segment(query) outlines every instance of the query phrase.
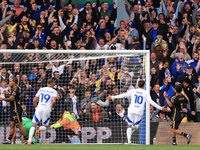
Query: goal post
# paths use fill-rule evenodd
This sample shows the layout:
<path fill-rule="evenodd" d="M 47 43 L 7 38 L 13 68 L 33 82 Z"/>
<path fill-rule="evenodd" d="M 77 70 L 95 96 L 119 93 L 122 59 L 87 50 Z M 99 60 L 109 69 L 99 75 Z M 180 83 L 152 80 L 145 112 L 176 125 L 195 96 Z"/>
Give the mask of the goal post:
<path fill-rule="evenodd" d="M 122 64 L 126 64 L 125 59 L 134 56 L 140 56 L 142 59 L 143 66 L 144 76 L 143 76 L 146 81 L 146 91 L 150 93 L 150 51 L 148 50 L 97 50 L 20 50 L 0 49 L 0 54 L 17 54 L 15 59 L 13 60 L 21 60 L 20 57 L 23 57 L 23 53 L 24 55 L 33 54 L 41 54 L 42 56 L 46 54 L 52 55 L 55 54 L 60 55 L 56 59 L 49 56 L 49 58 L 47 59 L 43 57 L 40 57 L 41 59 L 34 60 L 29 62 L 24 62 L 32 64 L 36 63 L 37 64 L 39 62 L 44 63 L 51 62 L 51 63 L 59 61 L 60 62 L 66 62 L 79 61 L 83 60 L 87 63 L 87 60 L 103 59 L 108 59 L 112 57 L 118 58 L 119 57 L 124 58 L 120 60 L 119 60 Z M 145 144 L 148 145 L 150 144 L 150 105 L 147 100 L 146 105 L 146 125 Z M 19 63 L 23 64 L 23 62 L 17 62 L 19 61 L 11 62 L 7 61 L 2 63 L 0 59 L 0 64 L 12 64 Z M 97 142 L 98 140 L 98 135 L 97 137 L 98 130 L 96 134 Z M 2 137 L 1 133 L 0 132 L 0 141 Z M 101 61 L 105 61 L 104 64 L 106 64 L 105 60 Z M 62 54 L 65 56 L 61 56 Z M 8 129 L 4 129 L 4 131 L 6 130 Z M 125 131 L 123 130 L 123 132 L 127 132 Z M 103 134 L 102 132 L 102 136 L 104 136 Z M 87 135 L 86 133 L 85 136 Z"/>

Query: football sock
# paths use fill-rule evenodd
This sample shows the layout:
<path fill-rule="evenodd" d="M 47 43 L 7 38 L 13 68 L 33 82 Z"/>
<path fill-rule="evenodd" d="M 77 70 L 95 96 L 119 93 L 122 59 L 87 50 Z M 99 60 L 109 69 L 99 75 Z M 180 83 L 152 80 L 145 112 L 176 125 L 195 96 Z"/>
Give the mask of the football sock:
<path fill-rule="evenodd" d="M 128 141 L 131 140 L 131 133 L 132 135 L 131 131 L 131 127 L 127 127 L 127 137 Z"/>
<path fill-rule="evenodd" d="M 40 131 L 46 131 L 47 128 L 44 126 L 40 126 Z"/>
<path fill-rule="evenodd" d="M 183 132 L 180 134 L 185 137 L 187 137 L 187 134 Z"/>
<path fill-rule="evenodd" d="M 29 132 L 29 141 L 32 142 L 32 138 L 36 127 L 33 125 L 32 126 Z"/>
<path fill-rule="evenodd" d="M 172 137 L 173 144 L 174 143 L 176 143 L 176 137 Z"/>
<path fill-rule="evenodd" d="M 13 135 L 9 135 L 8 140 L 10 140 L 11 142 Z"/>
<path fill-rule="evenodd" d="M 28 138 L 26 134 L 24 137 L 24 140 L 28 140 Z"/>

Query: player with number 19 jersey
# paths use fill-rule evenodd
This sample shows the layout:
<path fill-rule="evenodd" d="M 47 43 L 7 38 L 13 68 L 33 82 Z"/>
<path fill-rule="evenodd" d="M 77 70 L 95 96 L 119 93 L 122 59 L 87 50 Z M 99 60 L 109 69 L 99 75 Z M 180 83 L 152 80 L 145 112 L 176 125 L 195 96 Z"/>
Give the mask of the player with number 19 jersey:
<path fill-rule="evenodd" d="M 37 107 L 32 121 L 36 123 L 40 123 L 41 119 L 44 125 L 48 125 L 50 119 L 50 115 L 52 102 L 53 97 L 57 97 L 57 91 L 50 87 L 43 87 L 45 88 L 41 88 L 37 93 L 36 96 L 39 97 L 39 102 Z"/>
<path fill-rule="evenodd" d="M 52 100 L 53 97 L 57 97 L 57 91 L 50 87 L 43 87 L 45 88 L 42 88 L 37 92 L 36 96 L 39 97 L 39 102 L 37 108 L 39 110 L 43 110 L 44 112 L 44 110 L 48 112 L 51 112 L 51 108 Z"/>

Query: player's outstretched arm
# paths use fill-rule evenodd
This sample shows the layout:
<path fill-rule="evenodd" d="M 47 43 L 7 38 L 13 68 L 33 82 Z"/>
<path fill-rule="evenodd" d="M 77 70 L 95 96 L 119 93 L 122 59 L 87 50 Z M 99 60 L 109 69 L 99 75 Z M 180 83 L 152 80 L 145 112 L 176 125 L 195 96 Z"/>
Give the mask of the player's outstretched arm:
<path fill-rule="evenodd" d="M 172 107 L 172 103 L 169 101 L 168 96 L 166 93 L 166 92 L 165 90 L 163 94 L 169 107 Z"/>
<path fill-rule="evenodd" d="M 149 94 L 147 99 L 151 105 L 160 110 L 164 109 L 156 103 L 151 99 L 150 95 Z"/>
<path fill-rule="evenodd" d="M 16 98 L 12 95 L 8 98 L 4 98 L 0 97 L 0 101 L 12 101 Z"/>
<path fill-rule="evenodd" d="M 111 96 L 111 99 L 118 99 L 127 97 L 131 96 L 131 90 L 125 93 L 113 96 Z"/>
<path fill-rule="evenodd" d="M 188 96 L 187 96 L 183 90 L 182 89 L 181 93 L 184 97 L 185 95 L 185 97 L 188 101 L 189 104 L 190 102 Z"/>

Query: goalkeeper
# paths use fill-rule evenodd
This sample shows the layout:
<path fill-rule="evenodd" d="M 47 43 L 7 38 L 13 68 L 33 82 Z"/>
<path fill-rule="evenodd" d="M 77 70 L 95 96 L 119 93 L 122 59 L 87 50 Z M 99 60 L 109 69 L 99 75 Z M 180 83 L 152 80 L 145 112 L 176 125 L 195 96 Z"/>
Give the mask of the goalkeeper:
<path fill-rule="evenodd" d="M 27 135 L 29 135 L 29 131 L 32 126 L 32 124 L 33 124 L 31 119 L 24 117 L 22 117 L 22 124 L 25 130 Z M 44 141 L 43 143 L 42 141 L 39 137 L 39 133 L 37 131 L 35 134 L 34 132 L 33 142 L 34 144 L 39 143 L 43 145 L 44 145 Z M 13 143 L 15 143 L 16 139 L 16 130 L 15 128 L 15 132 L 13 136 Z M 24 139 L 23 134 L 21 138 L 21 143 L 23 143 Z M 38 128 L 39 128 L 39 126 L 35 127 Z M 17 128 L 17 126 L 14 127 Z"/>
<path fill-rule="evenodd" d="M 56 141 L 57 141 L 56 143 L 60 140 L 62 140 L 62 137 L 57 137 L 61 132 L 62 134 L 63 135 L 69 135 L 70 132 L 71 131 L 66 129 L 70 129 L 74 132 L 72 134 L 80 135 L 81 133 L 81 128 L 79 124 L 74 115 L 69 112 L 70 111 L 61 110 L 59 113 L 59 115 L 60 119 L 55 123 L 48 128 L 49 129 L 56 129 L 62 127 L 63 127 L 64 131 L 62 129 L 58 131 L 60 131 L 60 133 L 59 133 L 56 134 Z M 46 127 L 40 127 L 40 131 L 43 131 L 47 129 Z M 72 142 L 67 140 L 69 139 L 64 139 L 68 142 Z M 68 138 L 67 136 L 64 137 Z"/>

